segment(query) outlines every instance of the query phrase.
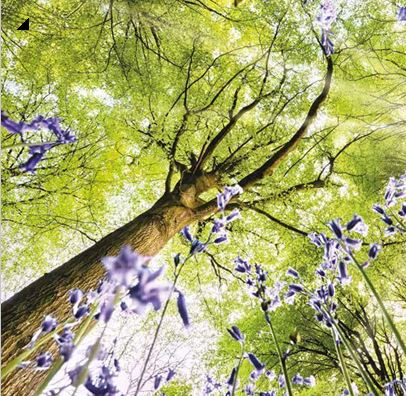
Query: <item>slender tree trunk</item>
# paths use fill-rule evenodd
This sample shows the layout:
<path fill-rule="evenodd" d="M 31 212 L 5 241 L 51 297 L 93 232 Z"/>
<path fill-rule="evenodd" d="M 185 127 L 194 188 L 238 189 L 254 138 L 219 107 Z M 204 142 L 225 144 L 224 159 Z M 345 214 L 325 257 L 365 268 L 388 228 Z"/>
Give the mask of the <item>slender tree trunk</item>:
<path fill-rule="evenodd" d="M 33 334 L 39 327 L 45 314 L 51 314 L 62 322 L 70 316 L 70 305 L 67 300 L 69 289 L 78 288 L 87 291 L 95 288 L 105 272 L 100 260 L 103 256 L 116 254 L 124 244 L 130 245 L 134 250 L 143 255 L 154 256 L 163 248 L 170 238 L 185 226 L 196 220 L 195 211 L 183 205 L 171 195 L 167 194 L 160 199 L 154 206 L 130 222 L 108 235 L 92 246 L 67 262 L 29 285 L 2 304 L 2 361 L 3 365 L 16 356 L 29 342 Z M 43 372 L 38 372 L 34 375 L 31 371 L 18 369 L 7 376 L 2 385 L 2 395 L 7 396 L 30 396 L 43 377 Z"/>

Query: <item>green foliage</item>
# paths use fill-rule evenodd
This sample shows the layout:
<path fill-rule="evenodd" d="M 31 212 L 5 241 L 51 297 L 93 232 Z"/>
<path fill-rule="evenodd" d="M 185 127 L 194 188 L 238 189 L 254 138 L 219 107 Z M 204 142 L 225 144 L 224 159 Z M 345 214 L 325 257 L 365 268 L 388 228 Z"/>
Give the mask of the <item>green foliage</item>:
<path fill-rule="evenodd" d="M 59 116 L 78 136 L 78 143 L 56 147 L 33 175 L 21 174 L 17 168 L 27 155 L 22 149 L 3 150 L 3 274 L 8 296 L 149 208 L 163 193 L 166 176 L 172 159 L 178 162 L 173 184 L 182 178 L 182 166 L 193 165 L 206 143 L 226 124 L 237 91 L 236 110 L 248 104 L 260 91 L 265 68 L 270 68 L 266 90 L 276 90 L 253 111 L 243 116 L 230 135 L 225 138 L 205 167 L 210 171 L 223 163 L 227 164 L 218 186 L 236 183 L 290 138 L 303 121 L 314 98 L 320 93 L 326 65 L 317 41 L 319 27 L 313 22 L 320 2 L 314 1 L 304 8 L 301 1 L 245 1 L 233 8 L 227 0 L 212 4 L 214 11 L 187 1 L 94 1 L 74 2 L 66 0 L 28 2 L 8 0 L 3 4 L 3 74 L 2 107 L 12 117 L 29 121 L 37 115 Z M 325 222 L 333 217 L 348 219 L 356 212 L 372 223 L 369 241 L 380 240 L 382 234 L 369 209 L 378 200 L 388 176 L 401 174 L 405 166 L 404 45 L 400 37 L 405 28 L 394 23 L 395 7 L 389 1 L 355 1 L 342 7 L 335 28 L 336 49 L 333 84 L 329 99 L 308 135 L 273 175 L 244 193 L 244 202 L 258 207 L 285 223 L 281 225 L 248 208 L 242 209 L 243 219 L 232 224 L 232 242 L 212 251 L 216 261 L 205 255 L 196 259 L 181 283 L 196 299 L 203 320 L 220 334 L 215 353 L 211 350 L 202 360 L 224 379 L 229 373 L 240 350 L 224 331 L 232 324 L 238 324 L 247 337 L 247 348 L 256 352 L 271 368 L 278 362 L 258 307 L 245 292 L 244 285 L 230 274 L 236 254 L 264 264 L 276 278 L 281 277 L 289 266 L 296 267 L 310 283 L 321 256 L 303 236 L 286 228 L 286 224 L 305 232 L 324 229 Z M 387 247 L 388 254 L 371 269 L 372 276 L 391 302 L 405 283 L 399 263 L 404 252 L 398 245 Z M 324 395 L 332 377 L 341 388 L 338 367 L 311 352 L 304 356 L 313 363 L 301 367 L 301 356 L 292 358 L 291 371 L 310 375 L 316 367 L 319 373 L 317 388 L 301 391 L 300 395 Z M 289 346 L 289 335 L 298 327 L 305 344 L 313 334 L 307 324 L 311 314 L 289 306 L 275 313 L 274 322 L 282 344 Z M 193 386 L 179 378 L 164 389 L 167 395 L 189 395 Z M 170 262 L 172 253 L 187 250 L 180 238 L 176 238 L 164 249 L 160 260 Z M 174 158 L 171 151 L 187 108 L 191 109 Z M 14 29 L 28 15 L 32 24 L 29 33 Z M 2 130 L 4 147 L 18 143 L 18 138 Z M 217 192 L 213 188 L 200 198 L 211 199 Z M 249 377 L 249 366 L 244 362 L 241 377 Z M 350 295 L 366 297 L 366 291 L 351 290 Z M 326 354 L 335 351 L 326 335 Z M 205 223 L 193 226 L 198 236 Z M 266 51 L 274 42 L 266 65 Z M 323 179 L 322 185 L 310 184 Z"/>

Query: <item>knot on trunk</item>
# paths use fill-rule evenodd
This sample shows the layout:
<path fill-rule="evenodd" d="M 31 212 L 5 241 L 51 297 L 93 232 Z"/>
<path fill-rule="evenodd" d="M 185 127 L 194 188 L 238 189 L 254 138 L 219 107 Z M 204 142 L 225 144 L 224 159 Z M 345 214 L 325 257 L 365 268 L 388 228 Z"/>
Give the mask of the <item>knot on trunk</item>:
<path fill-rule="evenodd" d="M 193 174 L 189 173 L 184 175 L 183 179 L 179 182 L 177 187 L 179 198 L 180 203 L 188 208 L 194 209 L 202 205 L 204 202 L 200 197 L 201 194 L 217 186 L 217 177 L 212 173 L 205 173 L 201 172 L 198 174 Z"/>

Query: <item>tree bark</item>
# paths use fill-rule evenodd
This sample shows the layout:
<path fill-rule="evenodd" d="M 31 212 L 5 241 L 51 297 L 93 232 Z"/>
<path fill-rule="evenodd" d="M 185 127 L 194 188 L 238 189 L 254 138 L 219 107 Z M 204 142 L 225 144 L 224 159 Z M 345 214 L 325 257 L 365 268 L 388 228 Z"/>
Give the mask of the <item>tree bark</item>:
<path fill-rule="evenodd" d="M 167 194 L 160 199 L 148 210 L 131 221 L 103 238 L 94 245 L 54 270 L 44 275 L 13 296 L 2 304 L 2 361 L 3 365 L 18 355 L 29 342 L 32 336 L 39 327 L 46 313 L 52 315 L 61 323 L 71 316 L 71 307 L 68 301 L 68 291 L 74 288 L 78 288 L 84 291 L 89 291 L 96 288 L 99 280 L 103 278 L 105 272 L 100 260 L 106 255 L 116 255 L 123 245 L 129 245 L 140 254 L 148 256 L 154 256 L 164 247 L 168 240 L 185 226 L 197 219 L 194 210 L 185 206 L 171 194 Z M 2 395 L 7 396 L 30 396 L 45 375 L 40 371 L 35 373 L 29 370 L 16 369 L 5 378 L 2 385 Z"/>

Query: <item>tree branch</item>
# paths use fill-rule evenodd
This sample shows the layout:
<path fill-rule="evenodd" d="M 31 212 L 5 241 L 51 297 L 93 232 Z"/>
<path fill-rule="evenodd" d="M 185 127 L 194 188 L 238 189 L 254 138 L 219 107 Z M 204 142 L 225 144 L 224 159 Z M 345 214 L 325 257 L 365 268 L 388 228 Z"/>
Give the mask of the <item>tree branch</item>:
<path fill-rule="evenodd" d="M 273 173 L 280 163 L 289 153 L 295 149 L 308 130 L 317 115 L 318 111 L 328 95 L 330 89 L 333 71 L 333 64 L 331 57 L 327 57 L 327 73 L 325 79 L 325 83 L 322 91 L 312 104 L 309 110 L 305 120 L 302 125 L 287 143 L 260 167 L 242 179 L 239 183 L 241 187 L 246 188 L 252 185 L 261 179 Z"/>

